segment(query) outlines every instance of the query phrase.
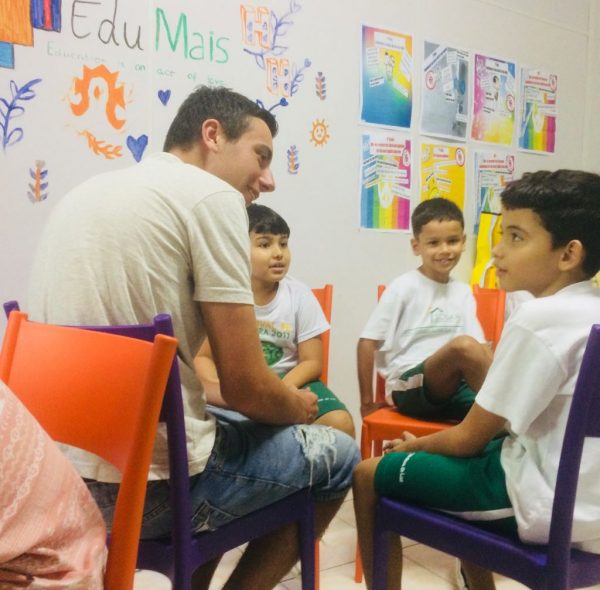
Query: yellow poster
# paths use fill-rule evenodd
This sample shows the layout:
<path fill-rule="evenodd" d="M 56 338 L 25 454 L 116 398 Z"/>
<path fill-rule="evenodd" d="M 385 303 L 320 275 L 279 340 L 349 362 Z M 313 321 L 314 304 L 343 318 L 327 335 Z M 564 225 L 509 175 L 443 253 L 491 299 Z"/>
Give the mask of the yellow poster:
<path fill-rule="evenodd" d="M 421 183 L 420 200 L 424 201 L 432 198 L 441 197 L 451 200 L 462 210 L 464 210 L 465 190 L 465 173 L 466 151 L 464 147 L 430 143 L 422 143 L 421 148 L 421 162 L 420 177 Z"/>

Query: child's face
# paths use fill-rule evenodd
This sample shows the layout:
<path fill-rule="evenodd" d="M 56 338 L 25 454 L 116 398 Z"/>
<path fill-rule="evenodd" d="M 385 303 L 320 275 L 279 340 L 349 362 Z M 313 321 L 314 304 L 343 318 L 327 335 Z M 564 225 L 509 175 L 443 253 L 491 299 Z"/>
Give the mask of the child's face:
<path fill-rule="evenodd" d="M 444 283 L 448 281 L 450 272 L 457 264 L 465 247 L 465 235 L 460 222 L 453 220 L 445 220 L 441 221 L 431 221 L 423 226 L 418 236 L 412 238 L 411 243 L 414 254 L 420 256 L 422 260 L 421 271 L 424 275 L 433 280 Z"/>
<path fill-rule="evenodd" d="M 563 248 L 553 249 L 551 235 L 543 226 L 539 217 L 532 209 L 506 209 L 502 208 L 502 238 L 492 251 L 498 279 L 501 287 L 508 291 L 525 290 L 538 297 L 552 294 L 564 286 L 561 281 L 563 274 L 558 266 L 563 253 Z"/>
<path fill-rule="evenodd" d="M 285 276 L 288 270 L 291 256 L 288 246 L 289 236 L 280 234 L 278 235 L 267 233 L 258 233 L 250 231 L 251 251 L 252 280 L 267 283 L 277 283 Z"/>

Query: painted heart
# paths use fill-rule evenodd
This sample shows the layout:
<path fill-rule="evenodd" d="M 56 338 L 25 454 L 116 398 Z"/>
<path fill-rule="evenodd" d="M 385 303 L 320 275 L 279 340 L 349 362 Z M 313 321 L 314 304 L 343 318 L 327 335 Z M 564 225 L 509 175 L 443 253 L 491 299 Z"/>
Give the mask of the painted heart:
<path fill-rule="evenodd" d="M 126 143 L 134 158 L 138 162 L 140 161 L 147 146 L 148 142 L 148 135 L 143 134 L 136 138 L 129 136 L 127 138 Z"/>
<path fill-rule="evenodd" d="M 171 94 L 171 90 L 158 90 L 158 97 L 162 104 L 166 106 L 170 98 Z"/>

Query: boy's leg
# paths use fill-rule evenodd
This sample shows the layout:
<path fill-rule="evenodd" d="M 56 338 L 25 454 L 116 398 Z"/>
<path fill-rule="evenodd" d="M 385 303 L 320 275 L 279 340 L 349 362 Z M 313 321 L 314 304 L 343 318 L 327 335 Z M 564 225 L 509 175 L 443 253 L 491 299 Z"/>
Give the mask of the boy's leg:
<path fill-rule="evenodd" d="M 316 380 L 305 384 L 303 387 L 308 388 L 318 396 L 318 412 L 315 424 L 332 427 L 344 432 L 354 439 L 355 435 L 354 424 L 351 416 L 346 407 L 332 391 L 320 381 Z"/>
<path fill-rule="evenodd" d="M 358 539 L 365 581 L 368 589 L 372 589 L 373 575 L 373 540 L 375 513 L 375 509 L 378 496 L 375 491 L 374 482 L 376 468 L 382 457 L 363 460 L 355 469 L 353 479 L 353 496 L 357 527 Z M 391 536 L 389 540 L 390 558 L 388 562 L 387 590 L 400 590 L 402 563 L 402 552 L 400 536 Z"/>
<path fill-rule="evenodd" d="M 427 393 L 433 403 L 443 403 L 453 396 L 462 381 L 466 382 L 470 389 L 477 392 L 481 387 L 492 361 L 492 352 L 489 346 L 478 342 L 470 336 L 458 336 L 449 342 L 425 360 L 424 365 L 424 376 Z"/>

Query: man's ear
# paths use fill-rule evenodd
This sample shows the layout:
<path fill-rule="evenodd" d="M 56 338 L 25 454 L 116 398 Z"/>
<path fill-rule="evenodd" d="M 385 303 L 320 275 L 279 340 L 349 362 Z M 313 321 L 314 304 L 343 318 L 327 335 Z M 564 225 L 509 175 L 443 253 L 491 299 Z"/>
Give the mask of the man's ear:
<path fill-rule="evenodd" d="M 563 252 L 559 260 L 559 269 L 563 271 L 570 271 L 581 267 L 585 257 L 585 249 L 579 240 L 572 240 L 562 247 Z"/>
<path fill-rule="evenodd" d="M 222 130 L 220 123 L 217 119 L 206 119 L 202 124 L 200 132 L 203 145 L 211 151 L 217 151 L 219 148 L 219 141 Z"/>

